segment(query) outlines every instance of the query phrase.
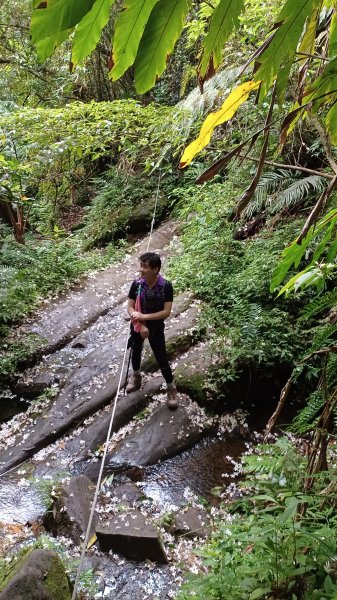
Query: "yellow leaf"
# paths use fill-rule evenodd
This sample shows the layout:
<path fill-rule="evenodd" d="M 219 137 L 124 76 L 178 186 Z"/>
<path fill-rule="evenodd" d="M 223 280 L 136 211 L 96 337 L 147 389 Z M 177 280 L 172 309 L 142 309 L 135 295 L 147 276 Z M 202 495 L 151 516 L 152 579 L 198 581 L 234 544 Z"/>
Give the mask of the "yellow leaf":
<path fill-rule="evenodd" d="M 89 541 L 88 542 L 87 549 L 91 548 L 97 540 L 97 538 L 96 534 L 93 534 Z"/>
<path fill-rule="evenodd" d="M 248 81 L 234 89 L 228 96 L 219 110 L 208 115 L 201 128 L 198 138 L 193 141 L 184 151 L 179 167 L 184 168 L 189 165 L 195 156 L 197 154 L 209 143 L 212 134 L 215 127 L 231 119 L 234 115 L 242 103 L 245 102 L 251 92 L 259 87 L 260 81 Z"/>

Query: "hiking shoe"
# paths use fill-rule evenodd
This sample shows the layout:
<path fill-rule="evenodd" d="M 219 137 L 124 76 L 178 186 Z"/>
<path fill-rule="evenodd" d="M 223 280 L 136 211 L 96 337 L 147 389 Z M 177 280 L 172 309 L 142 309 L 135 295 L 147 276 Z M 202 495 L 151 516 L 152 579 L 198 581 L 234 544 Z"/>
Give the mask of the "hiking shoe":
<path fill-rule="evenodd" d="M 141 388 L 141 384 L 142 378 L 140 373 L 134 373 L 132 376 L 131 380 L 129 382 L 126 387 L 126 393 L 128 394 L 137 390 Z"/>
<path fill-rule="evenodd" d="M 177 395 L 177 390 L 175 386 L 167 388 L 167 404 L 168 408 L 173 409 L 177 408 L 178 404 Z"/>

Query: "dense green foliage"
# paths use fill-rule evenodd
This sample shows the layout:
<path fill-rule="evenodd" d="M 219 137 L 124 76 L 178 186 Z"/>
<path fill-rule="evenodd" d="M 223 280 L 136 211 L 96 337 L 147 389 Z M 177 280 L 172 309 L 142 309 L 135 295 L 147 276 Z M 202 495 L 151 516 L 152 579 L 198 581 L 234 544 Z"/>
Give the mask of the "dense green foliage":
<path fill-rule="evenodd" d="M 277 365 L 292 365 L 303 344 L 303 333 L 296 325 L 294 315 L 290 313 L 286 301 L 276 303 L 269 289 L 271 275 L 283 247 L 294 235 L 299 226 L 299 221 L 291 221 L 276 230 L 266 227 L 259 235 L 247 240 L 235 240 L 233 235 L 237 227 L 229 219 L 234 207 L 233 199 L 240 191 L 233 173 L 226 183 L 205 186 L 193 190 L 189 188 L 177 190 L 180 201 L 179 217 L 187 219 L 183 229 L 181 255 L 172 262 L 170 272 L 179 290 L 190 289 L 204 301 L 204 311 L 203 318 L 208 330 L 213 332 L 214 343 L 226 366 L 222 376 L 223 380 L 237 377 L 242 367 L 262 365 L 267 369 Z"/>
<path fill-rule="evenodd" d="M 258 445 L 253 453 L 243 457 L 242 468 L 245 478 L 240 486 L 242 497 L 231 503 L 230 510 L 218 524 L 211 542 L 197 552 L 207 573 L 190 577 L 179 597 L 183 600 L 190 598 L 216 600 L 255 600 L 259 598 L 281 598 L 295 600 L 333 600 L 337 593 L 336 575 L 333 558 L 337 552 L 335 531 L 337 523 L 336 504 L 336 476 L 323 472 L 316 478 L 314 486 L 310 492 L 304 492 L 306 469 L 306 459 L 294 443 L 285 438 L 280 438 L 275 444 Z M 330 495 L 326 496 L 326 485 L 331 482 Z"/>
<path fill-rule="evenodd" d="M 21 321 L 37 307 L 42 298 L 60 291 L 89 271 L 107 266 L 122 256 L 124 248 L 112 245 L 107 246 L 103 253 L 96 250 L 89 252 L 84 252 L 83 243 L 76 237 L 42 239 L 37 242 L 36 238 L 31 235 L 27 236 L 25 245 L 15 242 L 9 232 L 1 240 L 0 253 L 0 380 L 4 380 L 15 372 L 18 365 L 31 356 L 40 342 L 39 336 L 31 335 L 21 336 L 21 340 L 11 334 L 11 327 Z"/>

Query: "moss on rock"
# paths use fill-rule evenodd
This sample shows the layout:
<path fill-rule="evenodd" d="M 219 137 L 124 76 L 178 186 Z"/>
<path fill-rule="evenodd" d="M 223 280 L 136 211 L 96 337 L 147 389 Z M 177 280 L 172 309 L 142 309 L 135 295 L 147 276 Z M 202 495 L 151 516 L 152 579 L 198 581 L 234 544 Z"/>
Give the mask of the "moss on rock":
<path fill-rule="evenodd" d="M 196 372 L 192 372 L 182 365 L 175 370 L 175 381 L 178 391 L 184 393 L 188 394 L 191 398 L 199 404 L 204 405 L 207 400 L 207 396 L 205 382 L 205 373 Z"/>

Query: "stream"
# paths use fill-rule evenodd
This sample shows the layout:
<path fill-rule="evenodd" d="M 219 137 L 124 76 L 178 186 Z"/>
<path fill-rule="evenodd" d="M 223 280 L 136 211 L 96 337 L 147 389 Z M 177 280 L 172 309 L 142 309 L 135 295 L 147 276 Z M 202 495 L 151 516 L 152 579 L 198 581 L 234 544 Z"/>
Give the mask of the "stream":
<path fill-rule="evenodd" d="M 80 545 L 69 537 L 61 534 L 54 537 L 46 527 L 45 515 L 52 514 L 54 490 L 84 473 L 95 483 L 111 412 L 111 405 L 115 397 L 128 326 L 125 322 L 126 273 L 146 242 L 146 237 L 121 264 L 92 276 L 82 287 L 49 304 L 29 325 L 31 331 L 42 332 L 46 341 L 42 360 L 22 374 L 16 389 L 17 399 L 24 409 L 1 426 L 0 437 L 0 522 L 1 554 L 6 556 L 38 541 L 45 547 L 56 549 L 68 568 L 71 579 L 75 577 Z M 221 500 L 235 496 L 236 466 L 249 441 L 245 413 L 240 409 L 224 415 L 211 415 L 185 393 L 179 393 L 179 409 L 170 412 L 166 406 L 160 373 L 152 371 L 151 354 L 147 349 L 142 367 L 145 373 L 142 390 L 119 398 L 108 453 L 101 494 L 97 510 L 100 519 L 109 519 L 114 510 L 120 513 L 120 505 L 109 502 L 122 486 L 131 483 L 141 493 L 131 506 L 159 529 L 169 564 L 160 565 L 147 561 L 128 560 L 115 552 L 102 552 L 96 543 L 88 549 L 81 583 L 88 599 L 144 600 L 174 598 L 186 568 L 198 569 L 199 560 L 192 552 L 203 541 L 198 530 L 192 536 L 181 534 L 166 523 L 168 515 L 176 515 L 190 508 L 200 512 L 208 523 L 205 535 L 211 530 L 212 518 L 222 515 Z M 215 362 L 205 341 L 194 337 L 200 306 L 189 294 L 176 297 L 172 316 L 167 326 L 166 337 L 173 367 L 185 376 L 203 375 Z M 164 224 L 162 237 L 157 231 L 157 249 L 164 259 L 177 250 L 174 225 Z M 94 291 L 97 302 L 89 314 L 85 304 Z M 57 322 L 63 323 L 58 333 Z"/>

